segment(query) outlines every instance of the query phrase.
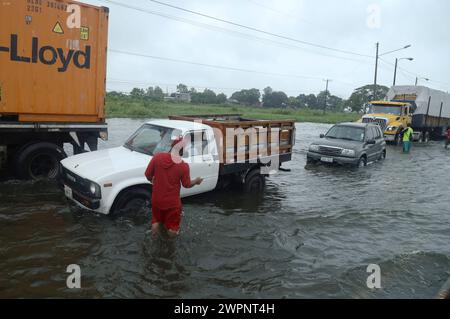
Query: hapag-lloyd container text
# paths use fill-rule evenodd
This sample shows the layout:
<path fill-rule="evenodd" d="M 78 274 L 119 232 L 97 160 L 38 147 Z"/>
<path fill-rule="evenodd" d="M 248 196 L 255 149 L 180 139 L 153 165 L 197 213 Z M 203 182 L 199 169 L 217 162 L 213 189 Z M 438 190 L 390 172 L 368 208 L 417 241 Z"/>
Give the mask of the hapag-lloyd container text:
<path fill-rule="evenodd" d="M 106 70 L 108 27 L 108 9 L 67 0 L 55 1 L 37 1 L 17 0 L 0 3 L 0 115 L 17 117 L 19 122 L 104 123 L 105 119 Z M 77 18 L 72 19 L 75 11 Z"/>

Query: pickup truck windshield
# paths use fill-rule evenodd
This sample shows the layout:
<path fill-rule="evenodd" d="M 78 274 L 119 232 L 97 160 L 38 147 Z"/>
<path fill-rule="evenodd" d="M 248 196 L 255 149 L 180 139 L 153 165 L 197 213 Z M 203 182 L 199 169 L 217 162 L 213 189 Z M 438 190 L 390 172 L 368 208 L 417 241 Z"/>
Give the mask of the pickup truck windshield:
<path fill-rule="evenodd" d="M 369 113 L 374 114 L 391 114 L 400 116 L 401 114 L 402 107 L 398 106 L 388 105 L 370 105 L 369 108 Z"/>
<path fill-rule="evenodd" d="M 328 133 L 326 135 L 327 138 L 348 140 L 364 142 L 364 130 L 363 128 L 347 126 L 342 126 L 338 125 L 333 127 L 332 127 Z"/>
<path fill-rule="evenodd" d="M 152 156 L 158 153 L 163 152 L 170 152 L 172 140 L 178 132 L 177 130 L 170 128 L 161 127 L 148 124 L 144 124 L 135 134 L 134 133 L 124 145 L 128 149 L 148 155 Z"/>

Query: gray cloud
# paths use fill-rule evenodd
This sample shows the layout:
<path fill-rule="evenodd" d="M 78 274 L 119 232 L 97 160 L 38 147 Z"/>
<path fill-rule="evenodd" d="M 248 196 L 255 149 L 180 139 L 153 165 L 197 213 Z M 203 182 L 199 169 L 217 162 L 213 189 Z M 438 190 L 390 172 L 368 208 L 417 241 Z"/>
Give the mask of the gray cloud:
<path fill-rule="evenodd" d="M 331 93 L 347 98 L 355 87 L 373 82 L 374 58 L 359 57 L 306 46 L 301 44 L 264 35 L 162 6 L 147 0 L 130 1 L 118 0 L 113 1 L 210 25 L 206 28 L 118 6 L 99 0 L 86 0 L 87 3 L 110 6 L 110 48 L 155 56 L 258 71 L 312 77 L 308 78 L 277 76 L 224 70 L 146 58 L 110 52 L 108 58 L 108 89 L 128 91 L 135 86 L 141 87 L 158 85 L 171 91 L 178 82 L 201 88 L 206 87 L 229 94 L 236 89 L 255 87 L 261 89 L 269 85 L 277 90 L 285 90 L 290 96 L 302 93 L 317 93 L 324 89 L 325 84 L 322 79 L 329 78 L 333 80 L 330 86 Z M 441 82 L 449 83 L 450 63 L 447 58 L 450 47 L 449 29 L 450 2 L 445 0 L 422 1 L 418 0 L 389 1 L 335 0 L 296 1 L 292 0 L 224 0 L 162 0 L 167 3 L 286 36 L 327 46 L 374 56 L 376 42 L 380 42 L 380 52 L 386 52 L 411 43 L 410 49 L 384 56 L 379 68 L 379 83 L 389 86 L 392 82 L 395 57 L 414 57 L 414 62 L 401 61 L 402 68 L 439 82 L 430 82 L 429 86 L 439 89 L 449 90 L 450 86 Z M 372 4 L 378 5 L 381 10 L 380 28 L 369 28 L 367 24 L 368 15 L 367 8 Z M 413 84 L 415 76 L 400 69 L 397 84 Z M 215 30 L 218 26 L 241 34 Z"/>

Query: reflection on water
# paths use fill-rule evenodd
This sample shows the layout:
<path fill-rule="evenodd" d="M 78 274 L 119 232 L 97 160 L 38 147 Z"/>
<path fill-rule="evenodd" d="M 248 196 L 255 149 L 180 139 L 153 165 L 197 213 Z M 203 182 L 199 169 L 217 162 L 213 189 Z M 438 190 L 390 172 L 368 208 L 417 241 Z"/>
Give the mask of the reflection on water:
<path fill-rule="evenodd" d="M 286 298 L 335 297 L 355 298 L 434 297 L 449 275 L 450 261 L 449 237 L 450 231 L 449 154 L 438 141 L 425 145 L 414 145 L 411 155 L 403 155 L 399 148 L 389 147 L 387 159 L 360 170 L 321 166 L 306 167 L 305 153 L 310 142 L 327 129 L 329 125 L 299 124 L 294 160 L 284 166 L 292 172 L 283 172 L 269 179 L 264 196 L 247 196 L 238 191 L 215 192 L 184 200 L 184 215 L 180 237 L 169 244 L 152 238 L 150 232 L 150 216 L 144 212 L 112 218 L 83 211 L 68 203 L 61 192 L 52 183 L 8 181 L 0 184 L 0 297 L 70 297 L 204 298 L 215 297 Z M 102 144 L 102 148 L 120 145 L 143 121 L 122 119 L 110 121 L 111 141 Z M 72 292 L 66 288 L 66 266 L 77 263 L 82 268 L 82 290 Z M 366 286 L 367 264 L 380 264 L 383 290 L 369 290 Z"/>

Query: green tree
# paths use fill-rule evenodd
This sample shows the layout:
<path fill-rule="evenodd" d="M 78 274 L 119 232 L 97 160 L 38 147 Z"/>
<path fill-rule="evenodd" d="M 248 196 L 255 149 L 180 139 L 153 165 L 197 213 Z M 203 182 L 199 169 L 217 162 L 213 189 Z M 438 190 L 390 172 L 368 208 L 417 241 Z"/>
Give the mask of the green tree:
<path fill-rule="evenodd" d="M 133 98 L 141 99 L 141 98 L 145 97 L 145 93 L 144 89 L 138 88 L 132 88 L 134 89 L 130 92 L 130 96 Z"/>
<path fill-rule="evenodd" d="M 145 93 L 145 97 L 149 99 L 152 99 L 154 95 L 154 89 L 153 87 L 149 87 L 149 89 L 148 87 Z"/>
<path fill-rule="evenodd" d="M 215 92 L 209 89 L 205 89 L 203 93 L 203 103 L 206 104 L 212 104 L 216 103 L 217 97 Z"/>
<path fill-rule="evenodd" d="M 188 87 L 184 84 L 179 84 L 177 87 L 177 92 L 180 93 L 188 93 L 189 91 Z"/>
<path fill-rule="evenodd" d="M 163 101 L 165 95 L 163 89 L 158 86 L 156 87 L 155 88 L 153 94 L 153 99 L 156 101 Z"/>
<path fill-rule="evenodd" d="M 221 93 L 217 95 L 217 98 L 216 103 L 219 104 L 225 104 L 227 101 L 227 96 L 223 93 Z"/>
<path fill-rule="evenodd" d="M 317 97 L 317 100 L 318 106 L 316 107 L 325 111 L 328 110 L 334 111 L 338 111 L 341 106 L 342 108 L 343 99 L 339 97 L 332 95 L 329 92 L 321 91 Z M 326 109 L 325 106 L 325 96 L 326 98 Z"/>
<path fill-rule="evenodd" d="M 263 105 L 264 107 L 275 108 L 283 108 L 287 106 L 289 100 L 287 95 L 283 92 L 279 91 L 274 91 L 270 89 L 272 88 L 266 88 L 264 91 L 265 93 L 263 97 Z"/>
<path fill-rule="evenodd" d="M 304 96 L 304 106 L 307 108 L 313 109 L 317 109 L 319 106 L 318 101 L 316 95 L 312 94 L 310 94 Z"/>
<path fill-rule="evenodd" d="M 248 90 L 242 90 L 238 92 L 233 93 L 232 97 L 230 98 L 236 100 L 241 104 L 247 105 L 251 106 L 254 105 L 258 105 L 260 101 L 261 95 L 260 91 L 257 89 L 252 89 Z"/>
<path fill-rule="evenodd" d="M 297 96 L 296 101 L 297 99 L 297 107 L 300 108 L 307 108 L 307 95 L 303 94 L 299 94 L 301 95 Z"/>
<path fill-rule="evenodd" d="M 374 85 L 367 85 L 356 89 L 355 90 L 350 97 L 347 102 L 347 106 L 351 108 L 353 112 L 362 112 L 366 107 L 369 102 L 373 100 L 374 96 Z M 386 96 L 389 89 L 387 86 L 377 85 L 377 97 L 381 98 Z"/>
<path fill-rule="evenodd" d="M 204 92 L 191 92 L 191 103 L 196 104 L 219 104 L 224 103 L 228 100 L 227 99 L 226 95 L 222 93 L 218 95 L 213 91 L 209 89 L 205 89 Z"/>
<path fill-rule="evenodd" d="M 294 108 L 300 108 L 300 101 L 297 96 L 296 98 L 292 96 L 288 98 L 288 106 Z"/>
<path fill-rule="evenodd" d="M 263 91 L 265 96 L 266 95 L 271 95 L 273 93 L 273 89 L 269 86 L 270 87 L 266 87 Z"/>

